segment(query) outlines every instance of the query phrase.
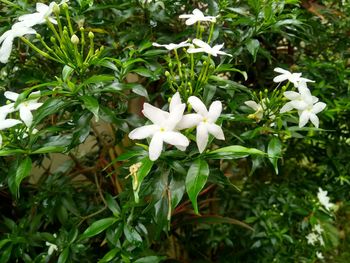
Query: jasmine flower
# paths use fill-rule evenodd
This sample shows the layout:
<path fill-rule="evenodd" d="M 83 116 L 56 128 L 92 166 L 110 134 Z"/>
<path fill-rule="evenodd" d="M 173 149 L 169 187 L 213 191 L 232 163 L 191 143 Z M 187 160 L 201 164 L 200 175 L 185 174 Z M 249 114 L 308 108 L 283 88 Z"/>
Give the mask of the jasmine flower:
<path fill-rule="evenodd" d="M 169 44 L 163 44 L 153 43 L 152 45 L 156 47 L 164 47 L 168 50 L 172 50 L 177 49 L 183 47 L 190 46 L 190 44 L 186 42 L 188 42 L 188 40 L 187 40 L 185 41 L 184 41 L 178 44 L 171 43 Z"/>
<path fill-rule="evenodd" d="M 319 192 L 317 194 L 318 199 L 321 204 L 329 211 L 334 205 L 333 203 L 330 203 L 330 199 L 327 195 L 328 192 L 323 190 L 321 189 L 323 188 L 318 188 Z"/>
<path fill-rule="evenodd" d="M 291 82 L 295 85 L 299 85 L 298 84 L 299 81 L 308 82 L 314 82 L 314 81 L 304 78 L 301 77 L 302 73 L 292 73 L 288 71 L 278 67 L 273 70 L 276 72 L 281 73 L 280 75 L 275 77 L 273 80 L 273 81 L 278 83 L 287 80 Z"/>
<path fill-rule="evenodd" d="M 189 53 L 195 53 L 204 52 L 215 57 L 218 55 L 227 55 L 232 57 L 233 56 L 229 54 L 219 50 L 225 45 L 223 44 L 219 45 L 215 45 L 214 47 L 209 46 L 208 44 L 199 39 L 193 39 L 193 41 L 192 41 L 195 45 L 199 47 L 199 48 L 190 47 L 187 51 Z"/>
<path fill-rule="evenodd" d="M 192 25 L 196 23 L 197 22 L 201 22 L 205 21 L 212 22 L 216 22 L 216 17 L 212 16 L 204 16 L 204 14 L 198 9 L 194 9 L 192 13 L 193 14 L 183 14 L 178 17 L 181 19 L 187 19 L 185 22 L 186 25 Z"/>

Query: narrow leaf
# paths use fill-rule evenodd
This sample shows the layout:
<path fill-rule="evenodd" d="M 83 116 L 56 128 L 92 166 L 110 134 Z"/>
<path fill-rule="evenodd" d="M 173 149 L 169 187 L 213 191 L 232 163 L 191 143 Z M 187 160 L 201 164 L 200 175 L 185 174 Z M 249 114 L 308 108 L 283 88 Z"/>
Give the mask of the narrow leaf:
<path fill-rule="evenodd" d="M 82 235 L 82 238 L 88 238 L 96 235 L 102 232 L 108 228 L 112 225 L 117 221 L 117 218 L 113 217 L 111 218 L 106 218 L 96 221 L 90 226 L 88 227 Z"/>
<path fill-rule="evenodd" d="M 268 153 L 269 159 L 273 166 L 275 170 L 276 174 L 278 174 L 278 158 L 282 157 L 281 156 L 282 146 L 280 140 L 276 137 L 275 137 L 271 139 L 268 145 Z"/>
<path fill-rule="evenodd" d="M 32 165 L 32 161 L 30 157 L 27 157 L 21 161 L 17 169 L 15 177 L 15 181 L 17 189 L 19 188 L 21 182 L 25 177 L 29 176 L 30 171 L 31 173 Z"/>

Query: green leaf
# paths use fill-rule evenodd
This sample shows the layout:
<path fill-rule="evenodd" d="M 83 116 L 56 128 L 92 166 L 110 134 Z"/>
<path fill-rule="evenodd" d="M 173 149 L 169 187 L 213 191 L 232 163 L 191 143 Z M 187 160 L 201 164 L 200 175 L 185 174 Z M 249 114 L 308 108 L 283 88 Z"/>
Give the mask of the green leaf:
<path fill-rule="evenodd" d="M 121 211 L 119 206 L 118 204 L 111 195 L 107 193 L 105 198 L 106 200 L 107 205 L 108 207 L 112 212 L 115 217 L 118 217 L 119 216 Z"/>
<path fill-rule="evenodd" d="M 102 232 L 108 228 L 116 222 L 117 222 L 117 218 L 113 217 L 109 217 L 111 218 L 106 218 L 96 221 L 90 226 L 86 229 L 82 235 L 82 238 L 88 238 L 96 235 Z"/>
<path fill-rule="evenodd" d="M 265 155 L 265 153 L 264 152 L 254 148 L 247 148 L 243 146 L 237 145 L 231 145 L 233 146 L 229 146 L 217 149 L 206 154 L 205 155 L 206 158 L 215 159 L 231 159 L 242 158 L 251 155 Z"/>
<path fill-rule="evenodd" d="M 3 149 L 1 150 L 0 151 L 0 156 L 8 156 L 18 154 L 23 154 L 27 152 L 26 150 L 18 149 Z"/>
<path fill-rule="evenodd" d="M 150 172 L 153 165 L 153 161 L 150 160 L 147 156 L 140 161 L 140 166 L 137 171 L 134 175 L 132 173 L 132 182 L 135 200 L 136 203 L 140 202 L 139 201 L 139 197 L 138 192 L 139 194 L 141 184 L 144 179 L 149 173 Z"/>
<path fill-rule="evenodd" d="M 80 98 L 83 102 L 85 106 L 88 110 L 94 114 L 96 122 L 99 120 L 99 104 L 97 99 L 93 97 L 88 95 L 83 95 L 85 96 L 81 96 Z"/>
<path fill-rule="evenodd" d="M 199 159 L 197 159 L 191 166 L 188 171 L 185 184 L 186 186 L 186 190 L 191 201 L 193 205 L 195 213 L 199 214 L 198 210 L 197 197 L 199 193 L 203 188 L 206 183 L 207 179 L 209 175 L 209 167 L 206 161 Z"/>
<path fill-rule="evenodd" d="M 12 248 L 14 246 L 10 245 L 6 250 L 2 250 L 1 253 L 0 262 L 3 263 L 7 263 L 9 260 L 11 256 Z"/>
<path fill-rule="evenodd" d="M 30 157 L 25 157 L 20 163 L 16 171 L 15 180 L 15 182 L 17 190 L 18 192 L 18 189 L 22 180 L 26 177 L 29 176 L 30 171 L 31 173 L 32 165 L 32 161 Z"/>
<path fill-rule="evenodd" d="M 132 244 L 142 243 L 142 238 L 135 228 L 128 225 L 125 225 L 124 228 L 124 233 L 126 240 Z"/>
<path fill-rule="evenodd" d="M 257 52 L 258 52 L 260 45 L 259 41 L 256 39 L 250 39 L 246 44 L 247 49 L 252 56 L 253 56 L 254 60 L 255 63 L 256 60 Z"/>
<path fill-rule="evenodd" d="M 119 248 L 115 248 L 111 250 L 107 253 L 106 253 L 104 257 L 97 262 L 99 263 L 106 263 L 110 261 L 115 258 L 115 257 L 120 250 Z"/>
<path fill-rule="evenodd" d="M 66 81 L 74 71 L 75 70 L 67 65 L 65 65 L 62 71 L 62 78 L 65 83 Z"/>
<path fill-rule="evenodd" d="M 148 256 L 140 258 L 133 262 L 136 263 L 158 263 L 165 259 L 165 257 L 153 256 Z"/>
<path fill-rule="evenodd" d="M 67 261 L 69 254 L 69 247 L 68 247 L 64 249 L 60 255 L 58 259 L 57 263 L 63 263 L 67 262 Z"/>
<path fill-rule="evenodd" d="M 282 148 L 281 142 L 278 137 L 273 137 L 270 141 L 268 145 L 268 153 L 269 159 L 273 166 L 275 170 L 276 174 L 278 174 L 278 158 L 282 157 L 281 156 Z"/>
<path fill-rule="evenodd" d="M 80 86 L 80 87 L 85 86 L 89 84 L 102 83 L 106 82 L 110 82 L 116 79 L 115 78 L 115 77 L 111 75 L 94 75 L 83 82 Z"/>
<path fill-rule="evenodd" d="M 49 98 L 49 99 L 45 101 L 43 105 L 37 110 L 34 116 L 34 118 L 32 126 L 34 127 L 41 121 L 46 117 L 49 115 L 57 113 L 62 109 L 67 106 L 72 106 L 72 101 L 66 101 L 60 98 Z"/>
<path fill-rule="evenodd" d="M 33 154 L 38 154 L 55 153 L 61 153 L 65 151 L 66 149 L 66 147 L 58 146 L 47 146 L 40 148 L 30 153 Z"/>

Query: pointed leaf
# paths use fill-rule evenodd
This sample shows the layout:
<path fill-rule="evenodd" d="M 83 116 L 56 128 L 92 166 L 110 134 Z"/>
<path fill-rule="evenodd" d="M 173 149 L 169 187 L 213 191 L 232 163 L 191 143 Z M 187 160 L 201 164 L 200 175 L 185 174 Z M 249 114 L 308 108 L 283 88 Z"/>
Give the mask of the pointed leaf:
<path fill-rule="evenodd" d="M 30 171 L 31 173 L 32 165 L 32 161 L 30 157 L 25 157 L 20 163 L 16 171 L 15 180 L 16 185 L 17 189 L 17 191 L 19 187 L 21 182 L 25 177 L 29 176 Z"/>
<path fill-rule="evenodd" d="M 139 202 L 139 198 L 138 193 L 139 193 L 141 184 L 143 180 L 148 174 L 150 172 L 153 165 L 153 160 L 152 162 L 148 157 L 148 156 L 141 160 L 141 165 L 137 171 L 135 175 L 132 175 L 133 187 L 135 202 L 137 203 Z"/>
<path fill-rule="evenodd" d="M 275 137 L 271 139 L 268 145 L 268 153 L 269 159 L 273 166 L 275 170 L 276 174 L 278 174 L 278 159 L 281 157 L 282 153 L 282 148 L 281 141 L 276 137 Z"/>
<path fill-rule="evenodd" d="M 248 148 L 243 146 L 237 145 L 234 145 L 230 146 L 224 147 L 210 152 L 205 155 L 207 158 L 214 159 L 232 159 L 241 158 L 245 157 L 249 155 L 265 155 L 265 153 L 264 152 L 254 148 Z"/>
<path fill-rule="evenodd" d="M 96 122 L 97 121 L 99 120 L 99 104 L 97 99 L 93 97 L 88 95 L 83 95 L 85 96 L 81 96 L 80 98 L 83 102 L 85 106 L 88 110 L 94 114 Z"/>
<path fill-rule="evenodd" d="M 117 221 L 117 218 L 113 217 L 109 217 L 111 218 L 106 218 L 96 221 L 86 229 L 82 235 L 82 238 L 88 238 L 96 235 L 102 232 L 108 228 L 112 225 Z"/>
<path fill-rule="evenodd" d="M 186 190 L 190 199 L 192 203 L 196 214 L 199 214 L 198 210 L 197 197 L 199 193 L 203 188 L 206 183 L 207 179 L 209 175 L 209 167 L 206 161 L 199 159 L 197 159 L 191 166 L 187 173 L 186 180 L 185 185 L 186 183 Z"/>

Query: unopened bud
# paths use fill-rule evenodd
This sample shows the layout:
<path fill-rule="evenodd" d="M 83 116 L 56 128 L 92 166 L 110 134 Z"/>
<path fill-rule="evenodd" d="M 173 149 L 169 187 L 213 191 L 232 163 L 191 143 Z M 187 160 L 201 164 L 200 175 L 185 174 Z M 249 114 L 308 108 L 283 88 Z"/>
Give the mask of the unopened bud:
<path fill-rule="evenodd" d="M 169 71 L 165 71 L 165 75 L 166 77 L 170 77 L 170 75 Z"/>
<path fill-rule="evenodd" d="M 56 38 L 52 36 L 51 35 L 50 40 L 52 43 L 56 43 Z"/>
<path fill-rule="evenodd" d="M 268 94 L 266 93 L 268 93 L 268 89 L 264 89 L 264 93 Z"/>
<path fill-rule="evenodd" d="M 93 31 L 92 33 L 91 30 L 88 34 L 88 37 L 91 39 L 95 38 L 94 37 Z"/>
<path fill-rule="evenodd" d="M 80 31 L 83 32 L 84 32 L 85 28 L 84 30 L 84 27 L 80 27 Z"/>
<path fill-rule="evenodd" d="M 71 42 L 75 45 L 78 45 L 79 43 L 79 39 L 74 33 L 71 38 Z"/>
<path fill-rule="evenodd" d="M 42 38 L 41 37 L 41 36 L 38 32 L 36 35 L 37 40 L 38 39 Z"/>
<path fill-rule="evenodd" d="M 54 12 L 57 16 L 60 12 L 60 8 L 57 4 L 57 3 L 54 2 L 52 8 L 53 14 Z"/>
<path fill-rule="evenodd" d="M 68 5 L 65 3 L 63 3 L 62 6 L 63 9 L 68 9 Z"/>

